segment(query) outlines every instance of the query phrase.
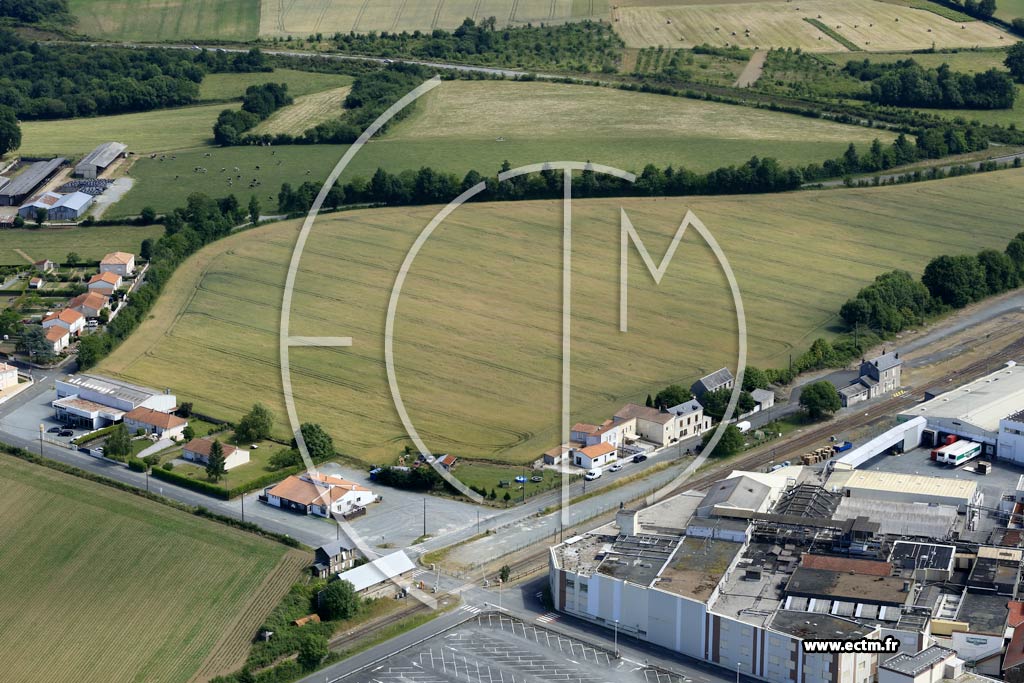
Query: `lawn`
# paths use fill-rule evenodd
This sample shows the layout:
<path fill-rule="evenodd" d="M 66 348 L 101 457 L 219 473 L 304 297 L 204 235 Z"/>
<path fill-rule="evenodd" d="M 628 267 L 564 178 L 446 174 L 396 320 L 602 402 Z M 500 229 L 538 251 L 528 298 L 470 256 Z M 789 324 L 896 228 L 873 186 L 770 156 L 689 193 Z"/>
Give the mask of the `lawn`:
<path fill-rule="evenodd" d="M 452 472 L 463 484 L 490 492 L 493 488 L 497 495 L 496 504 L 502 505 L 504 493 L 509 491 L 513 502 L 522 502 L 524 484 L 514 481 L 517 476 L 531 477 L 536 475 L 544 477 L 542 482 L 525 482 L 526 494 L 528 498 L 561 485 L 561 474 L 549 469 L 533 471 L 524 467 L 517 467 L 488 462 L 460 461 Z M 499 485 L 502 481 L 510 482 L 506 488 Z"/>
<path fill-rule="evenodd" d="M 797 4 L 781 0 L 766 0 L 746 2 L 666 2 L 660 0 L 621 3 L 613 10 L 614 26 L 628 47 L 691 47 L 705 43 L 718 46 L 798 48 L 815 52 L 841 52 L 845 47 L 804 19 L 819 20 L 846 39 L 865 50 L 880 51 L 954 47 L 997 46 L 1013 44 L 1014 38 L 1005 32 L 983 22 L 975 21 L 964 23 L 949 20 L 932 11 L 872 0 L 803 0 Z"/>
<path fill-rule="evenodd" d="M 604 420 L 625 401 L 640 401 L 671 382 L 689 385 L 696 377 L 735 362 L 735 323 L 728 291 L 709 251 L 689 231 L 659 287 L 654 287 L 635 254 L 631 257 L 630 333 L 618 333 L 619 206 L 625 206 L 657 263 L 687 208 L 692 209 L 718 238 L 736 273 L 746 309 L 751 364 L 782 367 L 817 336 L 834 334 L 839 306 L 879 273 L 898 267 L 918 272 L 933 255 L 1003 247 L 1020 229 L 1017 197 L 1024 191 L 1024 170 L 1008 171 L 904 186 L 760 196 L 586 200 L 574 203 L 573 420 Z M 395 329 L 396 372 L 405 405 L 431 451 L 517 463 L 530 462 L 558 442 L 560 345 L 560 205 L 541 201 L 467 205 L 452 215 L 424 247 L 406 280 Z M 275 411 L 279 428 L 285 429 L 278 342 L 283 284 L 299 223 L 266 225 L 208 246 L 180 267 L 147 322 L 97 369 L 131 381 L 169 387 L 202 412 L 233 420 L 257 397 Z M 352 348 L 292 349 L 289 356 L 299 419 L 326 425 L 339 450 L 366 462 L 390 461 L 408 442 L 390 397 L 382 356 L 385 310 L 399 265 L 436 206 L 347 212 L 320 219 L 306 246 L 296 284 L 291 321 L 292 335 L 353 336 Z"/>
<path fill-rule="evenodd" d="M 487 175 L 496 173 L 505 159 L 516 165 L 563 159 L 591 160 L 638 171 L 649 163 L 709 171 L 722 165 L 742 163 L 754 155 L 775 157 L 785 164 L 804 164 L 840 155 L 851 141 L 867 146 L 874 137 L 891 140 L 891 133 L 739 106 L 587 86 L 497 81 L 451 81 L 443 84 L 421 100 L 413 114 L 379 139 L 373 141 L 356 156 L 343 178 L 370 177 L 378 166 L 397 171 L 428 166 L 461 174 L 473 168 Z M 298 184 L 307 179 L 322 182 L 345 151 L 345 146 L 321 146 L 253 147 L 198 149 L 177 153 L 175 160 L 138 159 L 131 172 L 139 184 L 111 209 L 111 215 L 136 215 L 146 205 L 162 211 L 182 205 L 189 194 L 200 190 L 219 197 L 233 191 L 243 202 L 256 193 L 266 209 L 272 209 L 282 182 Z M 197 165 L 211 169 L 209 174 L 194 173 Z M 255 178 L 260 184 L 255 192 L 248 187 Z"/>
<path fill-rule="evenodd" d="M 491 16 L 497 17 L 498 26 L 545 23 L 551 24 L 584 19 L 608 20 L 609 0 L 373 0 L 292 0 L 291 2 L 265 1 L 261 4 L 260 35 L 268 36 L 298 35 L 304 37 L 313 33 L 389 31 L 393 32 L 457 28 L 467 16 L 479 21 Z"/>
<path fill-rule="evenodd" d="M 22 123 L 23 141 L 18 153 L 27 156 L 82 155 L 103 142 L 114 140 L 126 143 L 132 153 L 141 154 L 195 147 L 212 143 L 212 129 L 219 113 L 226 108 L 237 108 L 237 104 L 209 104 L 187 107 L 113 116 L 47 121 L 30 121 Z"/>
<path fill-rule="evenodd" d="M 218 484 L 226 488 L 232 488 L 244 485 L 253 480 L 273 472 L 267 466 L 272 455 L 279 450 L 287 448 L 278 443 L 267 441 L 258 441 L 256 450 L 249 448 L 249 444 L 241 444 L 237 447 L 250 452 L 250 462 L 232 469 Z M 191 463 L 175 463 L 174 473 L 205 482 L 209 481 L 206 471 L 205 466 Z M 161 454 L 161 461 L 165 462 L 181 456 L 181 449 L 168 451 Z M 222 443 L 229 443 L 233 435 L 227 434 L 215 434 L 214 438 L 220 439 Z"/>
<path fill-rule="evenodd" d="M 1011 21 L 1016 18 L 1024 17 L 1024 0 L 999 0 L 997 3 L 996 17 L 1007 21 Z"/>
<path fill-rule="evenodd" d="M 0 632 L 4 645 L 4 679 L 23 683 L 137 681 L 187 682 L 198 672 L 206 678 L 237 668 L 245 656 L 253 632 L 301 572 L 303 555 L 277 544 L 116 490 L 4 456 L 0 476 L 6 492 L 0 505 L 4 521 L 0 533 Z"/>
<path fill-rule="evenodd" d="M 0 242 L 0 265 L 27 265 L 32 262 L 46 258 L 61 262 L 69 252 L 74 251 L 84 260 L 98 261 L 107 253 L 114 251 L 137 253 L 143 239 L 159 237 L 163 232 L 163 226 L 94 226 L 63 229 L 48 228 L 40 229 L 3 230 Z"/>
<path fill-rule="evenodd" d="M 278 69 L 272 72 L 240 73 L 217 73 L 205 75 L 200 87 L 200 100 L 217 100 L 240 99 L 249 86 L 270 83 L 285 83 L 288 87 L 288 91 L 294 98 L 350 85 L 353 80 L 349 75 L 299 71 L 287 69 Z"/>
<path fill-rule="evenodd" d="M 210 39 L 220 39 L 244 41 L 256 39 L 259 29 L 261 0 L 70 0 L 70 9 L 77 19 L 76 31 L 93 38 L 120 41 L 180 41 Z"/>

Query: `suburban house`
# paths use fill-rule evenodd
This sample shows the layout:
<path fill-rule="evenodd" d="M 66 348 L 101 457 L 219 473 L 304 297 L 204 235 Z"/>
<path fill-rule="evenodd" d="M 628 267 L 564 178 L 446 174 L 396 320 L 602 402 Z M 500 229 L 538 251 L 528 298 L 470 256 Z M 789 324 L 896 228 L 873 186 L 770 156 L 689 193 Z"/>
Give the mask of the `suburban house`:
<path fill-rule="evenodd" d="M 17 369 L 13 366 L 3 362 L 0 362 L 0 392 L 10 387 L 16 386 L 18 383 L 18 376 Z"/>
<path fill-rule="evenodd" d="M 842 405 L 846 407 L 897 390 L 901 384 L 901 370 L 902 362 L 898 352 L 892 351 L 871 359 L 862 361 L 859 367 L 859 376 L 848 385 L 839 390 Z"/>
<path fill-rule="evenodd" d="M 276 485 L 265 489 L 261 500 L 272 506 L 287 510 L 324 517 L 335 515 L 345 516 L 378 500 L 368 488 L 342 478 L 328 475 L 305 473 L 297 476 L 290 476 Z"/>
<path fill-rule="evenodd" d="M 85 317 L 78 311 L 66 308 L 57 313 L 51 313 L 45 316 L 42 320 L 42 324 L 43 328 L 50 328 L 56 326 L 66 329 L 71 335 L 78 335 L 85 326 Z"/>
<path fill-rule="evenodd" d="M 97 375 L 79 374 L 55 380 L 57 398 L 53 403 L 58 421 L 93 429 L 108 426 L 123 419 L 125 414 L 140 406 L 163 412 L 171 412 L 177 404 L 175 395 Z"/>
<path fill-rule="evenodd" d="M 667 411 L 631 403 L 626 405 L 614 414 L 613 422 L 620 423 L 635 419 L 635 432 L 645 440 L 660 446 L 664 446 L 671 443 L 675 416 Z"/>
<path fill-rule="evenodd" d="M 43 285 L 45 281 L 40 277 L 36 276 L 31 278 L 29 282 L 29 289 L 40 289 Z"/>
<path fill-rule="evenodd" d="M 195 438 L 187 443 L 184 447 L 182 457 L 187 460 L 203 465 L 208 464 L 210 453 L 214 443 L 214 439 L 204 438 Z M 249 451 L 241 450 L 230 444 L 221 442 L 223 452 L 225 469 L 229 470 L 249 462 L 250 458 Z M 184 424 L 180 428 L 184 430 Z"/>
<path fill-rule="evenodd" d="M 57 264 L 53 261 L 49 259 L 45 259 L 36 262 L 33 264 L 36 270 L 41 273 L 46 274 L 51 272 L 55 270 Z"/>
<path fill-rule="evenodd" d="M 683 439 L 701 435 L 712 427 L 712 417 L 704 415 L 704 407 L 696 398 L 666 409 L 669 413 L 676 416 L 674 439 Z"/>
<path fill-rule="evenodd" d="M 399 580 L 408 580 L 416 569 L 416 565 L 400 550 L 337 575 L 337 580 L 344 580 L 351 583 L 356 593 L 365 598 L 384 597 L 394 595 L 405 588 L 400 585 Z"/>
<path fill-rule="evenodd" d="M 314 561 L 310 568 L 314 577 L 325 578 L 352 568 L 356 559 L 356 548 L 346 541 L 339 540 L 319 547 L 315 550 Z"/>
<path fill-rule="evenodd" d="M 606 442 L 596 444 L 579 449 L 574 449 L 572 452 L 573 463 L 587 470 L 605 466 L 617 460 L 617 446 Z"/>
<path fill-rule="evenodd" d="M 731 371 L 724 367 L 716 371 L 697 380 L 691 387 L 691 391 L 696 398 L 701 398 L 705 393 L 725 388 L 729 389 L 733 388 L 735 379 Z"/>
<path fill-rule="evenodd" d="M 56 325 L 43 329 L 46 329 L 45 336 L 47 340 L 51 345 L 55 354 L 59 354 L 69 346 L 71 337 L 70 332 L 66 328 Z"/>
<path fill-rule="evenodd" d="M 181 437 L 189 421 L 170 413 L 159 411 L 144 407 L 138 407 L 126 413 L 123 419 L 124 423 L 131 433 L 136 433 L 141 430 L 148 434 L 154 434 L 159 437 L 176 439 Z"/>
<path fill-rule="evenodd" d="M 627 440 L 632 441 L 638 439 L 636 419 L 625 419 L 620 421 L 606 420 L 599 426 L 586 423 L 578 423 L 571 428 L 571 440 L 589 447 L 601 443 L 608 443 L 620 448 Z"/>
<path fill-rule="evenodd" d="M 72 298 L 68 303 L 68 308 L 77 311 L 87 318 L 93 318 L 98 317 L 103 310 L 109 308 L 109 298 L 94 291 L 90 291 Z"/>
<path fill-rule="evenodd" d="M 122 252 L 113 252 L 104 256 L 100 263 L 100 272 L 112 272 L 123 277 L 133 274 L 135 269 L 135 258 L 133 254 Z"/>
<path fill-rule="evenodd" d="M 88 290 L 106 296 L 111 296 L 114 291 L 121 287 L 122 281 L 121 276 L 116 273 L 109 271 L 105 271 L 92 276 L 88 283 Z"/>

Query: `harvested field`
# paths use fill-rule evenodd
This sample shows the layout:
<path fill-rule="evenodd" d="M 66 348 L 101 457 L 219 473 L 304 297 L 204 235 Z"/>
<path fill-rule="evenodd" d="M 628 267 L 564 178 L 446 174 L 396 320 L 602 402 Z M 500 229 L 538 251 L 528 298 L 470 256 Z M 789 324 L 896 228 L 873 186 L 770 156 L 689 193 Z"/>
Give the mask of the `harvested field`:
<path fill-rule="evenodd" d="M 297 135 L 324 122 L 341 117 L 344 112 L 342 104 L 351 87 L 342 87 L 323 92 L 297 97 L 294 103 L 276 112 L 268 119 L 262 122 L 253 130 L 253 134 L 274 134 L 289 133 Z"/>

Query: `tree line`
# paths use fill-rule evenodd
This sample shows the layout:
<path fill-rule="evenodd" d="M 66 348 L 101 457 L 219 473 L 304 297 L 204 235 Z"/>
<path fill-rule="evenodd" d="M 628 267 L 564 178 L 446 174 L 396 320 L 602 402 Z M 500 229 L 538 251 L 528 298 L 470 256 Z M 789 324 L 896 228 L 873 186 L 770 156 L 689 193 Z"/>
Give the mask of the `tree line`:
<path fill-rule="evenodd" d="M 215 142 L 223 146 L 238 144 L 244 133 L 268 118 L 277 110 L 293 103 L 293 99 L 288 93 L 287 84 L 267 83 L 249 86 L 245 92 L 240 110 L 226 109 L 220 113 L 213 129 Z"/>
<path fill-rule="evenodd" d="M 0 0 L 0 17 L 8 18 L 18 22 L 33 24 L 41 23 L 46 20 L 51 20 L 68 24 L 74 20 L 70 13 L 67 0 Z"/>
<path fill-rule="evenodd" d="M 849 61 L 843 68 L 843 72 L 862 81 L 871 81 L 869 99 L 877 104 L 911 107 L 955 108 L 976 109 L 1007 109 L 1013 107 L 1016 95 L 1014 83 L 1010 75 L 994 68 L 974 74 L 952 71 L 947 63 L 935 68 L 925 68 L 912 59 L 899 60 L 893 63 L 878 63 L 865 59 Z"/>

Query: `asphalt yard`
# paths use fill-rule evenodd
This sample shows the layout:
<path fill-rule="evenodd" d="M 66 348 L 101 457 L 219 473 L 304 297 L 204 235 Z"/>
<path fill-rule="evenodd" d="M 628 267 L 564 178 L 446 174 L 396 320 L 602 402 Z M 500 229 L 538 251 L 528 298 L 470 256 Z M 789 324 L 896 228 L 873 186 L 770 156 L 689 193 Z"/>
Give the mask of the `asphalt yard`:
<path fill-rule="evenodd" d="M 687 683 L 687 680 L 631 660 L 615 658 L 611 652 L 496 612 L 486 612 L 446 632 L 387 658 L 355 674 L 351 679 L 360 683 L 390 683 L 399 681 L 421 683 L 521 683 L 536 681 L 552 683 Z"/>

